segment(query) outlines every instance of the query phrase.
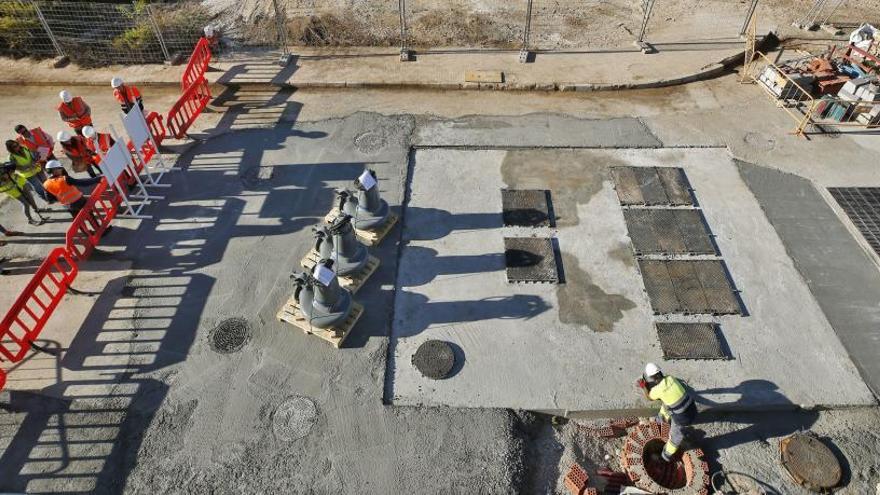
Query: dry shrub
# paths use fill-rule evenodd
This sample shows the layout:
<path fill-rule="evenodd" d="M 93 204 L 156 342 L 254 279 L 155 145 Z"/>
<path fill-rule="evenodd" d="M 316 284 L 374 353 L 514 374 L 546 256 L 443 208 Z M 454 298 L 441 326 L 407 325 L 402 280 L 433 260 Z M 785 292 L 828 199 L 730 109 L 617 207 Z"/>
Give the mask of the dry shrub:
<path fill-rule="evenodd" d="M 433 10 L 415 17 L 410 26 L 409 33 L 411 43 L 415 46 L 468 46 L 491 47 L 508 47 L 516 45 L 522 27 L 516 26 L 512 19 L 507 23 L 498 21 L 482 13 L 468 12 L 459 8 L 446 10 L 442 9 Z"/>
<path fill-rule="evenodd" d="M 390 46 L 398 43 L 397 16 L 391 13 L 371 14 L 350 10 L 346 10 L 340 13 L 321 12 L 314 15 L 300 16 L 291 19 L 288 23 L 288 30 L 290 42 L 294 44 L 309 46 Z"/>

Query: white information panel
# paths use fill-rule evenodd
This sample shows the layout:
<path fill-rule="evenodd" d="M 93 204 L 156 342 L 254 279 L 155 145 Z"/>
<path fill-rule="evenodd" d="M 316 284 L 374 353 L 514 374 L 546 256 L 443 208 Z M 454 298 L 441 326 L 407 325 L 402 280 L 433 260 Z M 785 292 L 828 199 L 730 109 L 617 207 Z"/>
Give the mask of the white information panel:
<path fill-rule="evenodd" d="M 314 267 L 313 275 L 320 283 L 328 288 L 332 281 L 335 276 L 335 272 L 320 264 L 319 264 Z"/>
<path fill-rule="evenodd" d="M 377 183 L 376 179 L 372 175 L 369 170 L 365 170 L 359 177 L 358 179 L 361 185 L 363 186 L 365 190 L 369 190 L 373 188 Z"/>
<path fill-rule="evenodd" d="M 116 183 L 127 167 L 130 162 L 130 157 L 129 152 L 125 144 L 119 139 L 108 151 L 101 161 L 99 165 L 102 170 L 111 184 Z"/>
<path fill-rule="evenodd" d="M 151 139 L 150 131 L 148 127 L 144 116 L 138 105 L 134 105 L 132 108 L 122 119 L 124 127 L 134 146 L 138 150 Z"/>

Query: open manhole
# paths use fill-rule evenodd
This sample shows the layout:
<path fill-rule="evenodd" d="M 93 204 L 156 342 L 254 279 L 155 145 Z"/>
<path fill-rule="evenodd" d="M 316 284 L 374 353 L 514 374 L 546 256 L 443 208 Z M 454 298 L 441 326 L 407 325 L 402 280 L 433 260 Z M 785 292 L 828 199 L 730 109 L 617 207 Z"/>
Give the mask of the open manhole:
<path fill-rule="evenodd" d="M 554 223 L 551 215 L 550 190 L 524 190 L 502 189 L 502 208 L 503 222 L 505 226 L 544 227 L 552 227 Z"/>
<path fill-rule="evenodd" d="M 449 375 L 453 368 L 455 363 L 455 358 L 453 350 L 449 343 L 437 340 L 430 340 L 421 344 L 412 358 L 412 363 L 425 377 L 437 380 L 445 378 Z"/>
<path fill-rule="evenodd" d="M 842 476 L 842 468 L 839 461 L 830 448 L 817 438 L 811 435 L 802 433 L 796 433 L 782 440 L 780 445 L 782 465 L 795 482 L 804 487 L 816 492 L 824 492 L 840 483 Z"/>
<path fill-rule="evenodd" d="M 317 420 L 317 407 L 313 400 L 302 396 L 295 396 L 287 399 L 278 406 L 272 416 L 272 426 L 276 437 L 281 440 L 286 441 L 293 441 L 304 437 L 308 435 Z"/>
<path fill-rule="evenodd" d="M 658 484 L 665 489 L 674 490 L 684 488 L 687 484 L 687 473 L 683 461 L 679 460 L 675 460 L 668 462 L 662 459 L 662 453 L 666 442 L 661 439 L 654 439 L 646 442 L 643 452 L 643 464 L 648 475 Z"/>
<path fill-rule="evenodd" d="M 557 265 L 557 258 L 552 238 L 522 238 L 504 238 L 506 273 L 509 282 L 534 282 L 557 283 L 559 279 L 559 271 Z"/>
<path fill-rule="evenodd" d="M 245 318 L 231 318 L 223 321 L 211 331 L 208 337 L 209 344 L 215 352 L 226 354 L 237 352 L 249 341 L 251 334 L 251 329 L 249 324 Z"/>
<path fill-rule="evenodd" d="M 709 468 L 703 457 L 703 452 L 699 449 L 685 449 L 676 454 L 671 462 L 667 462 L 662 459 L 662 452 L 665 444 L 669 438 L 669 424 L 652 422 L 638 424 L 629 429 L 621 453 L 621 466 L 633 482 L 635 486 L 650 493 L 677 494 L 691 494 L 706 493 L 709 485 Z"/>

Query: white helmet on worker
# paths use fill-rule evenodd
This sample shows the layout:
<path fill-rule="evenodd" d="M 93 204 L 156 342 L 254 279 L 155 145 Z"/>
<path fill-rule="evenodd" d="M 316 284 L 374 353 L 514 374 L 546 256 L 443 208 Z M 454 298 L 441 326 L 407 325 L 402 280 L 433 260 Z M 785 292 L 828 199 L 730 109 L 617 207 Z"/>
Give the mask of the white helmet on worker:
<path fill-rule="evenodd" d="M 650 362 L 646 364 L 644 372 L 644 377 L 649 378 L 655 376 L 661 373 L 661 369 L 654 363 Z"/>
<path fill-rule="evenodd" d="M 204 27 L 203 31 L 205 36 L 211 38 L 214 34 L 214 30 L 213 26 L 209 25 L 208 25 Z"/>
<path fill-rule="evenodd" d="M 88 138 L 93 138 L 96 136 L 96 132 L 93 126 L 86 126 L 82 128 L 82 135 Z"/>
<path fill-rule="evenodd" d="M 65 103 L 70 103 L 72 100 L 72 96 L 69 91 L 65 90 L 61 90 L 59 94 L 59 98 Z"/>
<path fill-rule="evenodd" d="M 70 141 L 72 139 L 72 135 L 67 131 L 59 131 L 56 136 L 57 140 L 58 141 L 63 143 L 66 142 Z"/>
<path fill-rule="evenodd" d="M 49 160 L 46 165 L 45 168 L 47 170 L 58 169 L 63 168 L 62 164 L 57 160 Z"/>
<path fill-rule="evenodd" d="M 112 88 L 117 88 L 123 85 L 123 80 L 119 77 L 113 77 L 111 80 L 111 84 Z"/>

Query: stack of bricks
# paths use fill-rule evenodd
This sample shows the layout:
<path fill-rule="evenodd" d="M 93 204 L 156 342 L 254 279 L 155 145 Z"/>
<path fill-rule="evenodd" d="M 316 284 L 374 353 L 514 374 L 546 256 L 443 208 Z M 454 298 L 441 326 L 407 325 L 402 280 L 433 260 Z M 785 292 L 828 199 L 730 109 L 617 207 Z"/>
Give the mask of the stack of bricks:
<path fill-rule="evenodd" d="M 604 492 L 617 494 L 625 486 L 633 486 L 627 474 L 613 471 L 607 468 L 600 468 L 597 473 L 601 477 L 606 481 L 605 485 Z"/>

